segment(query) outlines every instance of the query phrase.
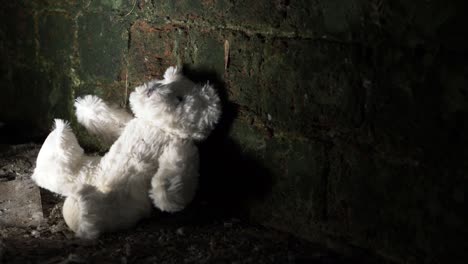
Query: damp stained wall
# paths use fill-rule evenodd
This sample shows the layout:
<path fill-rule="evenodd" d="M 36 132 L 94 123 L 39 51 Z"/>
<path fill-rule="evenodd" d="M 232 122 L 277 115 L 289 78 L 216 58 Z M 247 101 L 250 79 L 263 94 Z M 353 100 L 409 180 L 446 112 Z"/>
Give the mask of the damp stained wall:
<path fill-rule="evenodd" d="M 260 0 L 254 1 L 206 0 L 202 1 L 114 0 L 40 0 L 36 1 L 11 1 L 2 4 L 0 31 L 0 122 L 14 128 L 22 128 L 15 133 L 25 138 L 43 138 L 49 130 L 54 117 L 71 120 L 83 146 L 104 148 L 83 132 L 73 119 L 73 99 L 81 95 L 95 94 L 115 104 L 127 108 L 127 98 L 133 87 L 162 74 L 167 66 L 176 64 L 213 73 L 221 80 L 223 92 L 237 113 L 229 127 L 229 136 L 245 154 L 253 157 L 269 171 L 271 185 L 266 193 L 248 203 L 251 217 L 257 221 L 332 246 L 346 244 L 366 249 L 398 262 L 421 263 L 462 262 L 468 233 L 465 214 L 468 167 L 468 109 L 467 18 L 465 1 L 420 0 L 410 1 L 357 0 Z"/>

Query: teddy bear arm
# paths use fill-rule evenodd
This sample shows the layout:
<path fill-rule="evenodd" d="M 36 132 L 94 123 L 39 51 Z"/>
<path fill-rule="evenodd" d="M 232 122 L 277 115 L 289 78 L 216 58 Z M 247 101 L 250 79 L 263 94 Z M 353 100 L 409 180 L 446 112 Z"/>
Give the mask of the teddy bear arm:
<path fill-rule="evenodd" d="M 171 212 L 176 212 L 185 208 L 194 198 L 198 182 L 198 162 L 199 164 L 198 150 L 191 144 L 180 146 L 170 146 L 161 156 L 159 160 L 159 168 L 151 182 L 150 196 L 154 205 L 162 211 Z"/>
<path fill-rule="evenodd" d="M 97 96 L 87 95 L 76 100 L 75 104 L 77 121 L 82 125 L 92 134 L 98 136 L 104 143 L 111 144 L 118 138 L 126 125 L 134 117 L 123 109 L 116 107 L 110 106 Z"/>

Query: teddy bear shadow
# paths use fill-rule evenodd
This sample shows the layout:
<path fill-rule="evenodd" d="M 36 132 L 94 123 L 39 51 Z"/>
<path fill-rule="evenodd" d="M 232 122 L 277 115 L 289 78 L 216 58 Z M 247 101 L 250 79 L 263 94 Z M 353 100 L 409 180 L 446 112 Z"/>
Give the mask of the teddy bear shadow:
<path fill-rule="evenodd" d="M 184 64 L 183 71 L 184 75 L 196 83 L 203 83 L 207 81 L 214 86 L 220 98 L 222 106 L 222 115 L 216 127 L 205 141 L 198 143 L 200 158 L 200 179 L 198 192 L 193 202 L 183 212 L 171 217 L 170 221 L 174 221 L 174 217 L 183 222 L 208 222 L 214 219 L 245 218 L 249 215 L 249 207 L 253 202 L 261 200 L 270 192 L 272 184 L 272 178 L 270 173 L 258 160 L 242 151 L 241 146 L 230 137 L 230 132 L 234 121 L 238 115 L 239 105 L 229 101 L 224 82 L 216 72 L 199 68 L 195 69 Z"/>

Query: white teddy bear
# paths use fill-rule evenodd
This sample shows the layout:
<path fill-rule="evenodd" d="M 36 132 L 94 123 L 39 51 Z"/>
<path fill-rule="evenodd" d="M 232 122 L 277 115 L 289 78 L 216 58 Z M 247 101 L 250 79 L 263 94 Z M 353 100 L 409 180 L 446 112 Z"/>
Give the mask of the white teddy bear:
<path fill-rule="evenodd" d="M 109 107 L 100 98 L 90 95 L 77 99 L 75 104 L 77 120 L 91 133 L 108 142 L 114 142 L 110 149 L 103 157 L 89 156 L 84 154 L 68 124 L 62 120 L 55 120 L 55 128 L 46 139 L 39 153 L 36 166 L 32 178 L 39 186 L 67 197 L 63 207 L 63 215 L 66 223 L 79 237 L 94 238 L 101 233 L 129 227 L 150 214 L 153 204 L 162 211 L 175 212 L 182 210 L 193 199 L 197 187 L 199 158 L 197 149 L 194 142 L 206 138 L 220 117 L 221 109 L 219 98 L 211 85 L 200 86 L 195 84 L 183 76 L 176 67 L 171 67 L 166 70 L 163 80 L 154 80 L 136 88 L 130 95 L 130 105 L 135 117 L 120 109 Z"/>

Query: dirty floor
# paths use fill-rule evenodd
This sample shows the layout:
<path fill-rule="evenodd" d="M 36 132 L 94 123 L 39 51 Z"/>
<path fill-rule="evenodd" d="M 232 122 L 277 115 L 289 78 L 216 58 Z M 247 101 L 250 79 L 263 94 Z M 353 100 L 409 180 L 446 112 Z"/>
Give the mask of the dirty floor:
<path fill-rule="evenodd" d="M 363 263 L 362 259 L 358 260 L 340 255 L 316 245 L 285 233 L 250 223 L 237 217 L 215 215 L 206 203 L 197 203 L 183 213 L 177 214 L 164 214 L 155 211 L 151 217 L 142 221 L 133 229 L 116 233 L 102 235 L 98 240 L 88 241 L 75 238 L 72 232 L 68 230 L 61 216 L 62 197 L 41 189 L 40 193 L 44 220 L 37 226 L 15 227 L 0 227 L 0 263 L 200 263 Z M 11 146 L 0 145 L 0 184 L 14 180 L 28 179 L 31 175 L 40 146 L 33 144 Z"/>

